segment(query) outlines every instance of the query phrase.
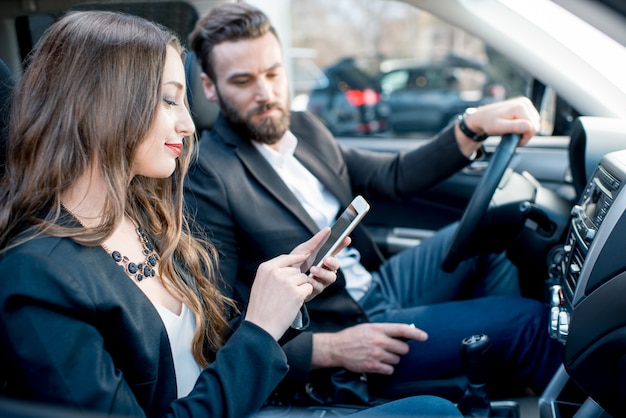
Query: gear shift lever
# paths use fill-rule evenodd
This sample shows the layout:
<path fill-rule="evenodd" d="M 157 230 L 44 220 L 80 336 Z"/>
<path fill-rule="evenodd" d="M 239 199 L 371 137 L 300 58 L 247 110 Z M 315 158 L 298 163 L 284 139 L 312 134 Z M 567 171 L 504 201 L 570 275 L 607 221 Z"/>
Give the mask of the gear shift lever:
<path fill-rule="evenodd" d="M 462 341 L 461 348 L 461 361 L 465 368 L 469 383 L 465 393 L 458 404 L 458 409 L 462 412 L 465 417 L 488 417 L 490 413 L 490 401 L 487 386 L 488 366 L 488 351 L 491 346 L 490 338 L 484 334 L 477 334 L 466 338 Z"/>

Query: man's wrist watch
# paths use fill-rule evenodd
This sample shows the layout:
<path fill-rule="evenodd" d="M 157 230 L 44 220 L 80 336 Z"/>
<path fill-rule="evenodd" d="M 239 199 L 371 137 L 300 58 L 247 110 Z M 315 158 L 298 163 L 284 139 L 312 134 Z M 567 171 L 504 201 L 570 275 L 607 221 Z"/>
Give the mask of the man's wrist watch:
<path fill-rule="evenodd" d="M 467 108 L 464 113 L 459 115 L 457 119 L 458 119 L 458 124 L 461 131 L 468 137 L 473 141 L 477 142 L 481 142 L 488 138 L 489 135 L 487 133 L 479 134 L 474 131 L 468 127 L 465 121 L 466 116 L 476 111 L 476 108 Z"/>

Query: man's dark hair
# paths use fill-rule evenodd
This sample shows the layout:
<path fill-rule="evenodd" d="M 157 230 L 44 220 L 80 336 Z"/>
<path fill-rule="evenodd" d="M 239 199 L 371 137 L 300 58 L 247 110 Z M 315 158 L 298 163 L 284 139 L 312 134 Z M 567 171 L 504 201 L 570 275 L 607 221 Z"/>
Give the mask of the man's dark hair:
<path fill-rule="evenodd" d="M 278 35 L 265 14 L 260 10 L 246 3 L 225 3 L 214 8 L 199 19 L 189 38 L 191 48 L 199 61 L 203 72 L 207 74 L 209 78 L 215 82 L 215 75 L 213 57 L 213 48 L 220 43 L 228 41 L 233 42 L 258 38 L 270 32 L 278 39 Z"/>

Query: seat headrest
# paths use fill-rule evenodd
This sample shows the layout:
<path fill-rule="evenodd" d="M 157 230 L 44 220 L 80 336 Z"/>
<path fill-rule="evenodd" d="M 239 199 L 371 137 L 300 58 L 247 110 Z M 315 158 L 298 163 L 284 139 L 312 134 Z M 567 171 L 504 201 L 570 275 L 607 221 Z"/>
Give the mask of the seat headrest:
<path fill-rule="evenodd" d="M 152 21 L 158 22 L 177 33 L 183 45 L 187 48 L 187 37 L 192 31 L 199 17 L 195 8 L 187 1 L 170 1 L 148 2 L 144 1 L 134 2 L 92 2 L 82 3 L 72 7 L 73 10 L 114 10 L 143 17 Z M 192 116 L 198 133 L 211 128 L 217 116 L 218 110 L 218 105 L 210 102 L 205 98 L 200 78 L 201 69 L 195 55 L 191 50 L 186 53 L 185 70 L 188 85 L 187 94 Z"/>
<path fill-rule="evenodd" d="M 196 8 L 188 1 L 119 1 L 97 2 L 82 2 L 71 7 L 70 10 L 80 10 L 84 11 L 95 10 L 108 10 L 121 12 L 142 17 L 154 22 L 158 22 L 176 33 L 186 48 L 187 46 L 187 37 L 192 31 L 199 17 Z"/>
<path fill-rule="evenodd" d="M 188 51 L 186 55 L 185 64 L 185 71 L 187 82 L 187 97 L 198 137 L 204 130 L 211 130 L 219 112 L 219 107 L 217 103 L 209 101 L 205 96 L 200 76 L 202 71 L 198 61 L 193 51 Z"/>

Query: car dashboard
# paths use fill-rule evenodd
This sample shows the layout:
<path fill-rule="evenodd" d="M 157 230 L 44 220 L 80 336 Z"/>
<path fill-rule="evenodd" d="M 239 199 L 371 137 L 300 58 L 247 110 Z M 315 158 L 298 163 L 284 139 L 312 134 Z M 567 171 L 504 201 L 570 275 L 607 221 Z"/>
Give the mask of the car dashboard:
<path fill-rule="evenodd" d="M 579 132 L 573 134 L 571 150 L 573 162 L 584 152 L 586 165 L 578 165 L 579 170 L 591 171 L 576 205 L 572 208 L 569 227 L 564 244 L 553 269 L 550 306 L 551 311 L 549 329 L 551 336 L 563 344 L 563 366 L 540 399 L 540 414 L 542 418 L 622 416 L 626 403 L 626 258 L 624 254 L 626 235 L 626 149 L 622 149 L 626 143 L 626 122 L 597 125 L 598 120 L 591 119 L 580 124 Z M 589 168 L 589 161 L 598 160 L 592 172 Z M 604 131 L 607 126 L 611 126 L 609 136 Z M 599 157 L 600 152 L 611 151 Z M 618 135 L 622 141 L 615 140 Z"/>

